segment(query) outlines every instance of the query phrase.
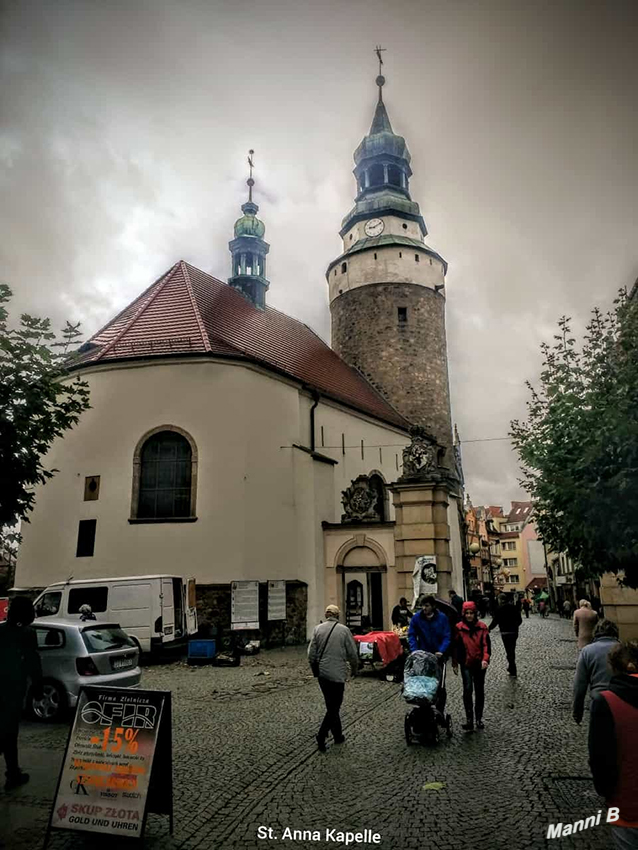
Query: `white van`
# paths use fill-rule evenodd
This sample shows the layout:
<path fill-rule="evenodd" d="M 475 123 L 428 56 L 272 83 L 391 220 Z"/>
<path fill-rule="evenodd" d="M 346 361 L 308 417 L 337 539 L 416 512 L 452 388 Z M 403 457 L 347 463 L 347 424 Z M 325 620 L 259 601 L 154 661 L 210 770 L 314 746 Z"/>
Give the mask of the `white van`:
<path fill-rule="evenodd" d="M 34 602 L 36 618 L 80 618 L 80 607 L 85 604 L 89 605 L 97 620 L 119 623 L 122 629 L 136 641 L 143 652 L 150 652 L 181 642 L 197 632 L 196 598 L 195 579 L 168 575 L 145 575 L 127 577 L 77 580 L 54 583 L 46 588 Z"/>

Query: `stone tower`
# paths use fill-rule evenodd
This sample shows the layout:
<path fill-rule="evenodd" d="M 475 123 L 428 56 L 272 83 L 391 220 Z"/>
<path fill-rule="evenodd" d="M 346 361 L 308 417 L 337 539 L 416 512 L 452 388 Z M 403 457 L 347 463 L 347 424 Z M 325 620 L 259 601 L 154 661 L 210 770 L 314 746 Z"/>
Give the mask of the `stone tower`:
<path fill-rule="evenodd" d="M 394 133 L 383 100 L 382 91 L 385 80 L 380 74 L 377 78 L 378 101 L 371 127 L 354 154 L 357 193 L 355 205 L 343 220 L 340 235 L 343 241 L 343 251 L 329 266 L 327 271 L 332 327 L 332 348 L 366 377 L 396 409 L 415 425 L 424 427 L 446 449 L 442 464 L 453 469 L 452 435 L 446 343 L 444 286 L 447 267 L 445 260 L 424 242 L 427 229 L 418 205 L 410 196 L 411 158 L 404 138 Z"/>
<path fill-rule="evenodd" d="M 265 277 L 265 259 L 270 247 L 263 239 L 265 232 L 265 224 L 255 216 L 259 209 L 252 199 L 252 190 L 255 182 L 252 176 L 254 151 L 250 150 L 248 158 L 250 173 L 247 183 L 249 190 L 248 202 L 241 206 L 243 214 L 234 224 L 234 239 L 230 241 L 229 246 L 232 258 L 232 276 L 228 280 L 229 285 L 242 293 L 252 304 L 260 309 L 265 310 L 265 297 L 270 283 Z"/>

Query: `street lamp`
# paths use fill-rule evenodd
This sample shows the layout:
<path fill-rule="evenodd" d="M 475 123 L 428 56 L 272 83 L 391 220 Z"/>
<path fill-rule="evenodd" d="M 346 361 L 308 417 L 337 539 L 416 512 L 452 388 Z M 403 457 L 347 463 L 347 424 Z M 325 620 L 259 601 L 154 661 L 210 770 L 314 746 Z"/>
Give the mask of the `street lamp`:
<path fill-rule="evenodd" d="M 480 546 L 478 542 L 475 541 L 470 544 L 468 548 L 470 553 L 472 557 L 476 557 L 476 556 L 480 551 Z M 482 587 L 482 568 L 481 566 L 480 587 Z"/>

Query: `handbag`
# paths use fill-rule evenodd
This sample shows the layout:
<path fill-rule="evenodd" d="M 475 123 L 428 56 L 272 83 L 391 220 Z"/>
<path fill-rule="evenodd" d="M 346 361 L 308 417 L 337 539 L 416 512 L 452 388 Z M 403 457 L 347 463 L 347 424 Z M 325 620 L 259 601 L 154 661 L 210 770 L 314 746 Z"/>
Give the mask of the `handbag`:
<path fill-rule="evenodd" d="M 321 658 L 322 658 L 332 633 L 339 621 L 335 622 L 326 639 L 319 656 L 315 661 L 311 662 L 311 667 L 313 675 L 316 679 L 319 675 L 319 669 Z"/>

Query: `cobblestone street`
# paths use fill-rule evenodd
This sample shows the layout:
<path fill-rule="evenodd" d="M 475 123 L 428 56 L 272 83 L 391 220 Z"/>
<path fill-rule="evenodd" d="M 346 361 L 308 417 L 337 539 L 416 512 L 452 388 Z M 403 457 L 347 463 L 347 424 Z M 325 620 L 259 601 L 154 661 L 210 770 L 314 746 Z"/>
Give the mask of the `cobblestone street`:
<path fill-rule="evenodd" d="M 406 745 L 402 726 L 406 708 L 398 685 L 365 673 L 347 685 L 343 715 L 346 743 L 319 754 L 314 739 L 323 711 L 319 690 L 309 672 L 302 647 L 268 651 L 244 660 L 241 668 L 189 668 L 181 663 L 147 668 L 142 686 L 173 691 L 175 835 L 168 837 L 168 818 L 150 815 L 146 845 L 161 850 L 172 848 L 233 850 L 346 846 L 339 843 L 280 841 L 284 828 L 303 829 L 372 830 L 383 836 L 377 847 L 410 850 L 468 848 L 609 848 L 609 827 L 601 825 L 570 838 L 545 841 L 548 824 L 596 814 L 603 802 L 594 794 L 587 764 L 587 713 L 581 728 L 572 722 L 570 698 L 577 653 L 570 623 L 553 617 L 543 622 L 535 615 L 523 621 L 518 645 L 519 679 L 508 678 L 500 635 L 493 633 L 493 661 L 486 680 L 485 731 L 464 736 L 460 678 L 448 673 L 448 706 L 455 723 L 455 737 L 432 748 Z M 45 726 L 25 722 L 21 732 L 22 764 L 33 776 L 32 784 L 0 797 L 0 833 L 8 848 L 23 850 L 41 845 L 68 730 L 67 725 Z M 51 848 L 86 848 L 113 844 L 112 839 L 60 833 L 51 838 Z M 259 825 L 271 826 L 280 840 L 257 839 Z M 422 787 L 432 782 L 442 783 L 438 790 Z"/>

